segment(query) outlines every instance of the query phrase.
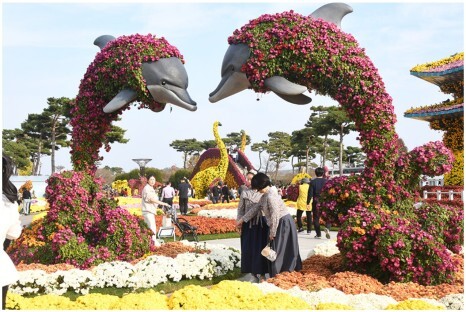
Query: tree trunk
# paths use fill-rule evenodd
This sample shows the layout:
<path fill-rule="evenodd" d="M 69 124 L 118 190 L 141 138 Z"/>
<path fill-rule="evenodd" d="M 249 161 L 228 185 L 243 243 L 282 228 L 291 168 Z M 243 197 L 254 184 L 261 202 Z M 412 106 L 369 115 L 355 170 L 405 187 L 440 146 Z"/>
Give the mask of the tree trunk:
<path fill-rule="evenodd" d="M 309 153 L 310 147 L 307 147 L 306 151 L 306 155 L 305 170 L 306 173 L 309 173 Z"/>
<path fill-rule="evenodd" d="M 51 135 L 51 149 L 52 147 L 51 154 L 51 174 L 55 173 L 55 155 L 56 137 L 56 120 L 55 118 L 52 124 Z"/>
<path fill-rule="evenodd" d="M 340 176 L 344 175 L 343 174 L 343 136 L 344 138 L 343 131 L 344 126 L 345 125 L 341 124 L 340 135 L 340 142 L 339 159 L 339 166 Z"/>
<path fill-rule="evenodd" d="M 40 139 L 38 146 L 38 150 L 37 155 L 35 161 L 36 162 L 33 162 L 34 167 L 33 174 L 35 176 L 37 176 L 39 174 L 40 168 L 40 157 L 42 149 L 42 142 Z"/>
<path fill-rule="evenodd" d="M 261 157 L 261 153 L 263 152 L 259 151 L 259 157 L 260 165 L 258 170 L 256 171 L 260 171 L 262 164 Z"/>
<path fill-rule="evenodd" d="M 184 160 L 183 169 L 186 169 L 187 157 L 187 152 L 184 152 Z"/>
<path fill-rule="evenodd" d="M 325 135 L 323 145 L 324 143 L 324 151 L 323 156 L 322 167 L 324 167 L 326 162 L 327 146 L 327 135 Z"/>

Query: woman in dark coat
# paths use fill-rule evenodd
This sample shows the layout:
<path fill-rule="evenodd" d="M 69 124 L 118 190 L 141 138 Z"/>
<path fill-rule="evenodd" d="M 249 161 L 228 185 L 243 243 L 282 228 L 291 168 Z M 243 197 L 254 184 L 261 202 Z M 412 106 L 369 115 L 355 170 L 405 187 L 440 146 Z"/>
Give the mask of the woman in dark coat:
<path fill-rule="evenodd" d="M 257 282 L 268 273 L 268 266 L 267 259 L 261 255 L 262 249 L 266 246 L 267 242 L 269 229 L 258 204 L 262 196 L 263 195 L 250 189 L 242 190 L 238 207 L 237 220 L 237 226 L 241 228 L 241 273 L 250 273 L 255 277 Z M 249 181 L 255 173 L 254 171 L 249 171 L 246 177 Z"/>
<path fill-rule="evenodd" d="M 262 173 L 258 173 L 252 178 L 251 183 L 252 188 L 263 194 L 259 202 L 259 205 L 266 219 L 269 229 L 269 239 L 271 243 L 271 247 L 277 254 L 276 260 L 272 262 L 268 260 L 269 271 L 270 277 L 274 277 L 278 273 L 286 271 L 299 271 L 303 268 L 299 250 L 297 231 L 294 221 L 289 213 L 287 208 L 282 199 L 274 187 L 271 187 L 271 182 L 268 176 Z"/>

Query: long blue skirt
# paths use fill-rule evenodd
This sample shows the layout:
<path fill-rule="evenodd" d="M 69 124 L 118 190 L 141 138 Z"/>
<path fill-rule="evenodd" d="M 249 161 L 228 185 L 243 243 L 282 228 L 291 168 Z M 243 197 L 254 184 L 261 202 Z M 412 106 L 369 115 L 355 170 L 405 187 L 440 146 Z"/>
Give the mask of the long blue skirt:
<path fill-rule="evenodd" d="M 291 216 L 288 214 L 280 218 L 275 238 L 271 243 L 271 247 L 277 254 L 276 260 L 272 262 L 268 261 L 270 277 L 274 277 L 277 273 L 288 271 L 286 272 L 299 271 L 302 269 L 302 263 L 299 250 L 297 231 L 294 221 Z"/>
<path fill-rule="evenodd" d="M 241 238 L 241 273 L 250 273 L 254 275 L 259 274 L 263 275 L 268 272 L 268 260 L 263 256 L 261 254 L 262 249 L 266 246 L 269 233 L 269 229 L 266 223 L 265 217 L 261 217 L 261 221 L 256 224 L 250 224 L 253 220 L 242 223 Z"/>

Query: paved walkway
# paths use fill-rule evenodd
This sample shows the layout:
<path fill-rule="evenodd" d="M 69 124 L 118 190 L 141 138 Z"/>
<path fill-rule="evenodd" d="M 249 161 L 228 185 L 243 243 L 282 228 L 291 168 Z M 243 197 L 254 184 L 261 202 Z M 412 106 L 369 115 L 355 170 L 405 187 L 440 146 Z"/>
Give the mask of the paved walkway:
<path fill-rule="evenodd" d="M 325 233 L 322 231 L 323 238 L 320 239 L 314 238 L 315 234 L 314 230 L 311 234 L 307 234 L 305 230 L 304 232 L 298 234 L 298 238 L 300 254 L 303 260 L 307 258 L 310 251 L 314 249 L 318 244 L 324 243 L 328 241 L 325 237 Z M 232 238 L 228 239 L 211 240 L 207 242 L 217 244 L 222 244 L 231 247 L 233 247 L 240 250 L 240 238 Z M 331 240 L 336 239 L 337 233 L 336 231 L 330 231 Z"/>
<path fill-rule="evenodd" d="M 308 234 L 304 230 L 304 232 L 298 234 L 298 238 L 300 254 L 302 260 L 308 258 L 310 252 L 318 245 L 322 243 L 328 242 L 330 240 L 325 238 L 325 233 L 322 231 L 323 238 L 320 239 L 314 238 L 315 232 Z M 240 238 L 232 238 L 231 239 L 227 239 L 211 240 L 207 242 L 217 244 L 222 244 L 240 250 Z M 240 277 L 238 280 L 252 282 L 256 282 L 256 279 L 252 275 L 248 273 Z M 335 231 L 330 231 L 331 240 L 336 240 L 337 232 Z"/>

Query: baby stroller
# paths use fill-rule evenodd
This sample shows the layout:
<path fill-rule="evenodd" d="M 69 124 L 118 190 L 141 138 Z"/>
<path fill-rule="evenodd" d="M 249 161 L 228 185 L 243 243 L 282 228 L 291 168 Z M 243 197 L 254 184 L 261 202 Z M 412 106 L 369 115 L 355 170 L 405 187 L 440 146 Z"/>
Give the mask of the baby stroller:
<path fill-rule="evenodd" d="M 177 213 L 175 208 L 172 205 L 167 211 L 171 216 L 172 223 L 179 229 L 181 233 L 181 237 L 180 240 L 186 239 L 186 240 L 190 241 L 190 239 L 194 240 L 194 241 L 198 242 L 199 240 L 197 233 L 197 227 L 191 225 L 187 220 L 187 219 L 181 217 L 177 217 Z"/>

